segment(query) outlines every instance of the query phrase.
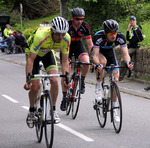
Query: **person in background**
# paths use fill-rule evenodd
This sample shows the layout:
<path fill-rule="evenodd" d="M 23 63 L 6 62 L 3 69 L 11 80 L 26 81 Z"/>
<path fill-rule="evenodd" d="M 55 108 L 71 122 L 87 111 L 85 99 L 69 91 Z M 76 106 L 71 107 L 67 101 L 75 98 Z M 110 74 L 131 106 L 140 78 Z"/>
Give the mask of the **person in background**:
<path fill-rule="evenodd" d="M 6 24 L 6 28 L 5 28 L 3 33 L 4 35 L 4 39 L 8 38 L 10 33 L 12 34 L 12 32 L 11 28 L 9 24 Z"/>
<path fill-rule="evenodd" d="M 142 41 L 143 41 L 143 36 L 142 32 L 141 28 L 142 29 L 140 25 L 137 25 L 137 21 L 135 16 L 132 16 L 128 19 L 130 19 L 130 22 L 127 29 L 126 36 L 127 41 L 129 41 L 128 47 L 128 51 L 131 58 L 131 59 L 136 56 L 136 53 L 137 49 L 141 46 L 138 43 Z M 119 81 L 125 80 L 124 79 L 124 78 L 127 72 L 127 69 L 121 69 L 120 72 L 120 76 Z M 122 58 L 121 63 L 121 65 L 125 65 L 126 64 Z"/>
<path fill-rule="evenodd" d="M 17 33 L 20 39 L 20 46 L 22 49 L 24 53 L 26 46 L 27 48 L 27 39 L 26 38 L 21 31 L 17 31 Z"/>
<path fill-rule="evenodd" d="M 7 47 L 8 45 L 7 50 L 8 48 L 7 52 L 8 53 L 13 53 L 15 51 L 13 51 L 15 44 L 15 38 L 10 32 L 9 37 L 8 36 L 5 40 L 1 41 L 0 42 L 1 43 L 7 42 Z"/>

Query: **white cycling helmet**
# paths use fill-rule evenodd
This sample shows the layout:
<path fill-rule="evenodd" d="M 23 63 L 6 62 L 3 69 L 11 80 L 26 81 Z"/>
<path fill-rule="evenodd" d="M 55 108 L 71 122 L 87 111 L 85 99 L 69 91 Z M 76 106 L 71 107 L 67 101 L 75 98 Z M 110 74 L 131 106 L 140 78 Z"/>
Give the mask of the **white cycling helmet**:
<path fill-rule="evenodd" d="M 67 33 L 69 29 L 69 25 L 67 21 L 62 17 L 56 17 L 52 20 L 51 25 L 52 29 L 55 34 L 56 32 L 59 33 Z"/>

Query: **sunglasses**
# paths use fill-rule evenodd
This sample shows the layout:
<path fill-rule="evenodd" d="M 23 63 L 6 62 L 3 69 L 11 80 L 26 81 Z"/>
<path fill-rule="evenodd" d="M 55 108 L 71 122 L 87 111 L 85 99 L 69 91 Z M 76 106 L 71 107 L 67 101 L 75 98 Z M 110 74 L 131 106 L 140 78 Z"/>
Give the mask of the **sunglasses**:
<path fill-rule="evenodd" d="M 75 18 L 77 21 L 82 20 L 84 19 L 82 18 Z"/>
<path fill-rule="evenodd" d="M 65 36 L 66 33 L 57 33 L 56 31 L 55 35 L 58 36 Z"/>
<path fill-rule="evenodd" d="M 109 32 L 111 33 L 106 33 L 111 36 L 113 35 L 116 35 L 118 33 L 116 32 Z"/>

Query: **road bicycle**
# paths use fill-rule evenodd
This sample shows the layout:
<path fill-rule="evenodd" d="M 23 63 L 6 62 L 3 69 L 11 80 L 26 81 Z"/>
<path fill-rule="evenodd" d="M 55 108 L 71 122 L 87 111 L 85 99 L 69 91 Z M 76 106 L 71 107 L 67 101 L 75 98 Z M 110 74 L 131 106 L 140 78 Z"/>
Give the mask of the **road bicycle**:
<path fill-rule="evenodd" d="M 30 75 L 30 72 L 28 75 L 28 85 L 30 85 L 30 80 L 33 78 L 40 78 L 40 89 L 38 92 L 37 98 L 35 104 L 36 111 L 35 113 L 36 121 L 35 119 L 34 124 L 35 126 L 37 139 L 39 143 L 42 141 L 43 133 L 43 127 L 45 130 L 45 137 L 47 148 L 51 148 L 53 144 L 54 136 L 54 123 L 53 110 L 53 106 L 52 99 L 50 91 L 50 84 L 49 79 L 51 79 L 53 77 L 65 77 L 66 79 L 66 81 L 67 85 L 69 80 L 68 78 L 68 74 L 67 71 L 65 75 L 59 74 L 42 74 L 41 69 L 42 65 L 40 65 L 40 74 L 34 75 Z"/>
<path fill-rule="evenodd" d="M 102 85 L 104 96 L 102 99 L 102 102 L 98 102 L 95 98 L 94 106 L 93 107 L 96 112 L 97 117 L 100 127 L 104 128 L 106 123 L 107 117 L 107 112 L 111 112 L 110 113 L 111 122 L 113 122 L 113 125 L 116 133 L 119 133 L 121 131 L 122 123 L 122 104 L 120 92 L 118 86 L 115 81 L 114 78 L 113 69 L 116 68 L 127 68 L 127 66 L 116 66 L 113 64 L 109 65 L 111 66 L 107 66 L 102 69 L 106 69 L 104 70 L 110 69 L 109 78 L 109 84 L 106 83 L 106 77 L 105 75 L 102 81 Z M 114 113 L 115 109 L 117 111 L 120 118 L 120 122 L 115 121 L 115 119 L 113 118 L 115 111 Z M 117 105 L 113 106 L 113 99 L 116 98 L 116 104 Z M 128 77 L 132 76 L 131 75 L 131 69 L 129 69 L 129 73 Z M 100 73 L 99 72 L 98 77 L 100 77 Z"/>
<path fill-rule="evenodd" d="M 91 65 L 91 63 L 87 63 L 79 61 L 71 61 L 70 64 L 74 64 L 74 70 L 72 75 L 71 76 L 70 82 L 71 84 L 71 89 L 70 87 L 67 91 L 66 100 L 66 115 L 70 115 L 69 114 L 72 109 L 72 118 L 75 119 L 77 115 L 79 108 L 80 101 L 81 97 L 81 74 L 80 69 L 81 71 L 81 65 Z"/>

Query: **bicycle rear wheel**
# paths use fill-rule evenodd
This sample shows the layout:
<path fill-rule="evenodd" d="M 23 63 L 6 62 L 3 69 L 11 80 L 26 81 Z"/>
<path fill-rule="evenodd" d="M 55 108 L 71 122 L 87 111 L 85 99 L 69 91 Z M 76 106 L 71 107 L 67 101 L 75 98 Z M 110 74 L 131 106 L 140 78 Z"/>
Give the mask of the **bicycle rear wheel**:
<path fill-rule="evenodd" d="M 112 98 L 116 93 L 116 104 L 113 108 L 113 103 L 111 103 L 112 107 L 112 119 L 114 128 L 116 133 L 119 133 L 121 131 L 122 123 L 122 105 L 120 93 L 119 89 L 116 83 L 113 84 Z M 116 121 L 113 117 L 114 117 L 115 111 L 117 111 L 117 113 L 120 119 L 120 122 Z"/>
<path fill-rule="evenodd" d="M 75 77 L 75 79 L 73 89 L 73 93 L 72 91 L 73 95 L 73 96 L 72 100 L 73 98 L 72 103 L 72 118 L 75 119 L 77 115 L 79 109 L 80 99 L 81 85 L 81 79 L 79 77 Z"/>
<path fill-rule="evenodd" d="M 35 106 L 36 104 L 36 111 L 35 116 L 37 117 L 37 121 L 35 123 L 36 134 L 38 142 L 40 143 L 42 139 L 43 135 L 43 128 L 41 114 L 42 116 L 42 110 L 40 104 L 40 98 L 37 98 L 36 102 Z"/>
<path fill-rule="evenodd" d="M 72 92 L 71 93 L 72 89 L 73 88 L 67 90 L 66 101 L 66 115 L 69 115 L 71 108 L 71 97 L 70 99 Z"/>
<path fill-rule="evenodd" d="M 49 91 L 47 89 L 46 94 L 45 98 L 46 97 L 45 99 L 44 97 L 45 101 L 45 137 L 47 148 L 51 148 L 53 144 L 54 134 L 54 123 L 53 112 L 53 108 L 52 99 Z M 44 104 L 43 105 L 44 107 Z"/>

